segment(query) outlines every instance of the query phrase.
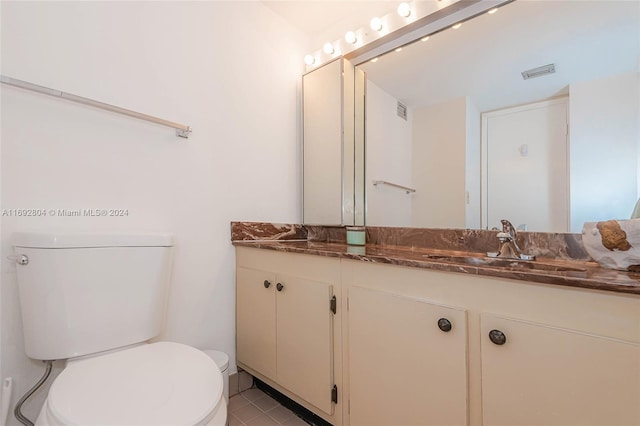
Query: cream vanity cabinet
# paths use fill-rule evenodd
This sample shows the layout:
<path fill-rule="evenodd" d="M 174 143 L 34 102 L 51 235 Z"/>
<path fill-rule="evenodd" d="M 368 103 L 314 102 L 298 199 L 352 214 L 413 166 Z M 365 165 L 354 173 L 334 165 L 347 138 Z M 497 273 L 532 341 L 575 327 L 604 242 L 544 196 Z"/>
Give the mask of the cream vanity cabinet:
<path fill-rule="evenodd" d="M 345 423 L 354 426 L 391 425 L 546 425 L 640 425 L 640 296 L 622 294 L 407 267 L 343 260 L 343 291 L 348 299 L 348 312 L 345 320 L 345 373 L 349 402 Z M 439 330 L 438 323 L 443 317 L 451 323 L 450 331 Z"/>
<path fill-rule="evenodd" d="M 467 340 L 466 311 L 429 302 L 420 298 L 414 298 L 362 287 L 354 286 L 349 289 L 349 308 L 350 422 L 355 425 L 417 425 L 429 420 L 432 424 L 445 425 L 465 424 L 467 417 L 467 375 L 466 358 Z"/>
<path fill-rule="evenodd" d="M 637 343 L 530 322 L 488 315 L 481 315 L 482 392 L 484 425 L 586 425 L 640 425 L 640 351 Z"/>
<path fill-rule="evenodd" d="M 341 424 L 340 406 L 336 415 L 336 389 L 341 388 L 340 319 L 335 296 L 340 293 L 339 259 L 279 252 L 242 247 L 236 247 L 237 265 L 236 275 L 237 301 L 237 359 L 238 365 L 335 425 Z"/>

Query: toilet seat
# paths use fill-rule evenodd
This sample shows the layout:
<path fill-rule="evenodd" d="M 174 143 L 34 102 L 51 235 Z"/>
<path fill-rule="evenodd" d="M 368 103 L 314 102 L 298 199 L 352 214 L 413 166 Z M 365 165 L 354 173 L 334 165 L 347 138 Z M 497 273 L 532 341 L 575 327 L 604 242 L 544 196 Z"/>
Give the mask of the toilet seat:
<path fill-rule="evenodd" d="M 198 425 L 209 423 L 221 406 L 223 385 L 221 373 L 216 365 L 207 355 L 192 347 L 172 342 L 157 342 L 70 362 L 52 384 L 46 404 L 47 415 L 53 424 L 78 425 Z"/>

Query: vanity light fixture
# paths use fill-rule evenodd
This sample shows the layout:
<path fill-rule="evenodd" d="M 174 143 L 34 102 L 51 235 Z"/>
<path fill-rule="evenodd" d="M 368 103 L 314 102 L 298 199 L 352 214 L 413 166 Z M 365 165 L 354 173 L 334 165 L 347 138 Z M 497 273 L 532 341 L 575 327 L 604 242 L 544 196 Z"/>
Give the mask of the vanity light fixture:
<path fill-rule="evenodd" d="M 459 29 L 462 25 L 462 23 L 460 22 L 455 24 L 450 28 L 455 29 Z"/>
<path fill-rule="evenodd" d="M 348 31 L 345 35 L 345 41 L 351 44 L 355 44 L 357 42 L 357 38 L 356 33 L 352 31 Z"/>
<path fill-rule="evenodd" d="M 327 42 L 328 43 L 325 43 L 323 47 L 323 51 L 327 54 L 331 55 L 332 54 L 335 52 L 335 48 L 334 47 L 331 43 Z"/>
<path fill-rule="evenodd" d="M 395 51 L 396 52 L 401 52 L 402 51 L 402 47 L 398 47 L 400 48 L 396 48 Z"/>
<path fill-rule="evenodd" d="M 411 9 L 410 4 L 406 2 L 401 2 L 397 9 L 397 13 L 402 17 L 407 18 L 411 16 Z"/>
<path fill-rule="evenodd" d="M 498 8 L 497 7 L 490 9 L 487 13 L 489 14 L 493 14 L 498 11 Z"/>
<path fill-rule="evenodd" d="M 305 63 L 308 65 L 314 65 L 316 61 L 314 56 L 310 54 L 307 54 L 304 58 Z"/>
<path fill-rule="evenodd" d="M 424 42 L 428 41 L 430 37 L 428 36 L 424 37 L 420 40 L 423 42 Z"/>
<path fill-rule="evenodd" d="M 381 19 L 377 17 L 375 17 L 371 19 L 370 24 L 371 29 L 372 29 L 375 31 L 381 31 L 383 28 L 383 24 Z"/>

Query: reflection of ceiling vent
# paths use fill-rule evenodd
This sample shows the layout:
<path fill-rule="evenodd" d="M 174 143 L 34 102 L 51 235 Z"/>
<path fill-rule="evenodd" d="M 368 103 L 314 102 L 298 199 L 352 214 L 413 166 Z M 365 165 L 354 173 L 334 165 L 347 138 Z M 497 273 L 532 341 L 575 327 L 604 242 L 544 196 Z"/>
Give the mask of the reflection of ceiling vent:
<path fill-rule="evenodd" d="M 550 64 L 528 70 L 521 72 L 523 79 L 528 79 L 543 76 L 549 74 L 555 73 L 555 64 Z"/>
<path fill-rule="evenodd" d="M 398 116 L 406 121 L 407 119 L 407 106 L 399 102 L 397 104 L 397 114 Z"/>

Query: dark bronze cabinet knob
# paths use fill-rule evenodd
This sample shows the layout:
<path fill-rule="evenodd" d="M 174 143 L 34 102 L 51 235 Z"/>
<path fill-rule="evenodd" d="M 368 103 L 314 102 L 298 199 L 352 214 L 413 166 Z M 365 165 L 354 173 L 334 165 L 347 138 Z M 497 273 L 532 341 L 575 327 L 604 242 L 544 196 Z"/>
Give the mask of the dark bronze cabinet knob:
<path fill-rule="evenodd" d="M 504 345 L 506 342 L 506 336 L 502 331 L 493 329 L 489 333 L 489 338 L 491 342 L 497 345 Z"/>
<path fill-rule="evenodd" d="M 284 287 L 285 286 L 281 283 L 277 283 L 276 287 L 277 289 L 277 291 L 282 291 L 282 290 Z"/>
<path fill-rule="evenodd" d="M 452 325 L 450 321 L 448 319 L 444 318 L 440 318 L 437 323 L 440 330 L 444 332 L 448 332 L 452 329 Z"/>
<path fill-rule="evenodd" d="M 264 280 L 263 284 L 265 288 L 269 288 L 271 284 L 271 282 L 267 280 Z"/>

